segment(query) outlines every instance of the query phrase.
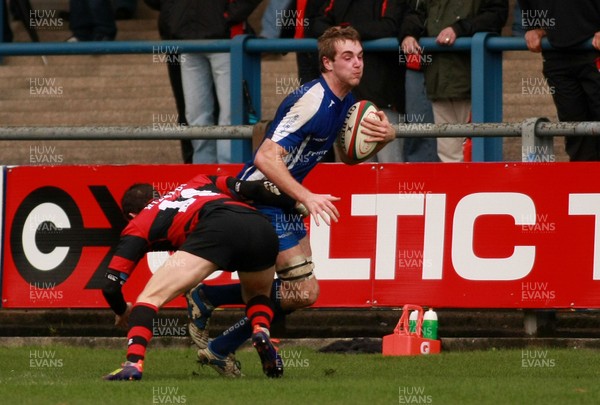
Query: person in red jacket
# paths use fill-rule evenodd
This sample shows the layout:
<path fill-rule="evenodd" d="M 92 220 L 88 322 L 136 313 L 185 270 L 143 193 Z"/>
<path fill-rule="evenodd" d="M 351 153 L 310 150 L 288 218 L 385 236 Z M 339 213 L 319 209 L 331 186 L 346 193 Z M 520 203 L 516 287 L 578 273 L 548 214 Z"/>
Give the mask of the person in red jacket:
<path fill-rule="evenodd" d="M 274 265 L 278 250 L 277 236 L 267 217 L 238 199 L 243 198 L 289 206 L 293 201 L 278 191 L 271 183 L 264 181 L 242 181 L 232 177 L 199 175 L 158 199 L 153 199 L 155 192 L 150 184 L 135 184 L 126 191 L 122 201 L 123 212 L 130 221 L 122 232 L 119 244 L 108 268 L 103 295 L 117 316 L 116 323 L 123 324 L 129 321 L 127 360 L 120 368 L 105 376 L 105 380 L 140 380 L 142 376 L 146 347 L 152 336 L 152 326 L 159 308 L 197 285 L 218 269 L 238 271 L 247 313 L 253 328 L 253 343 L 259 354 L 265 374 L 269 377 L 280 377 L 283 372 L 282 360 L 270 340 L 269 330 L 274 308 L 269 297 L 274 276 Z M 125 301 L 120 288 L 146 253 L 154 250 L 168 250 L 175 251 L 150 279 L 132 308 Z"/>

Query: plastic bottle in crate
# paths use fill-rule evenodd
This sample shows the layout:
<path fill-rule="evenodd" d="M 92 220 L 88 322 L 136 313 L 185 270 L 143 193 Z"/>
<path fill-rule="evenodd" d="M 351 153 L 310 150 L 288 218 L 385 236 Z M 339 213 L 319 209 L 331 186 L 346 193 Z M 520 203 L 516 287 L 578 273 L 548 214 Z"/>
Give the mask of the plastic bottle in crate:
<path fill-rule="evenodd" d="M 417 310 L 413 310 L 410 314 L 409 319 L 409 332 L 413 333 L 416 332 L 416 328 L 418 317 L 419 312 Z"/>
<path fill-rule="evenodd" d="M 426 311 L 423 317 L 423 327 L 422 325 L 423 333 L 423 338 L 437 340 L 438 336 L 438 321 L 437 314 L 431 308 L 427 311 Z"/>

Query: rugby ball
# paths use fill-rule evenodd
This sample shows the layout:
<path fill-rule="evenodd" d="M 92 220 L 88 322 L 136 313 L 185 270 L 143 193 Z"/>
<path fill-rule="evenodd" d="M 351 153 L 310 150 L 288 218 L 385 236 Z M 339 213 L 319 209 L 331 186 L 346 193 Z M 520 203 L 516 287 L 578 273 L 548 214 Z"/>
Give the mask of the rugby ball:
<path fill-rule="evenodd" d="M 362 161 L 368 159 L 372 154 L 378 144 L 377 142 L 364 142 L 367 136 L 362 133 L 363 126 L 362 125 L 364 117 L 380 119 L 375 113 L 379 110 L 371 101 L 363 100 L 352 105 L 348 111 L 344 123 L 338 136 L 338 141 L 344 153 L 351 159 L 357 161 Z"/>

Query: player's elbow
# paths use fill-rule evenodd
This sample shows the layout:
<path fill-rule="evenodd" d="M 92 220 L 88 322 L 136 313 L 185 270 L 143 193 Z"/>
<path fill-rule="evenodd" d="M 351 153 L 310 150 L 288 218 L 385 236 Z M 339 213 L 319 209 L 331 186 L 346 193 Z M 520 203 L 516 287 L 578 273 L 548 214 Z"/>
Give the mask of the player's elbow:
<path fill-rule="evenodd" d="M 266 139 L 261 145 L 257 151 L 254 160 L 254 165 L 262 172 L 266 174 L 269 173 L 271 168 L 277 168 L 277 164 L 283 162 L 286 154 L 285 149 L 276 143 L 269 139 Z"/>
<path fill-rule="evenodd" d="M 254 164 L 258 169 L 264 173 L 264 169 L 266 168 L 269 161 L 269 160 L 264 152 L 263 154 L 260 150 L 256 153 L 254 160 Z"/>

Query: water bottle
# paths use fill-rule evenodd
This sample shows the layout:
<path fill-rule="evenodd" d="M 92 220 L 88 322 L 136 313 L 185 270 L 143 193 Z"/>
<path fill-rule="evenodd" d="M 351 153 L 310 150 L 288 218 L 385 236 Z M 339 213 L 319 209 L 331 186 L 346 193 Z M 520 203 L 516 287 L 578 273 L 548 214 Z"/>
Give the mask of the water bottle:
<path fill-rule="evenodd" d="M 418 317 L 419 312 L 417 310 L 413 310 L 410 314 L 409 319 L 409 332 L 411 333 L 415 333 L 416 331 L 416 329 Z"/>
<path fill-rule="evenodd" d="M 438 320 L 437 315 L 431 308 L 425 312 L 423 319 L 423 338 L 436 340 L 438 336 Z"/>

